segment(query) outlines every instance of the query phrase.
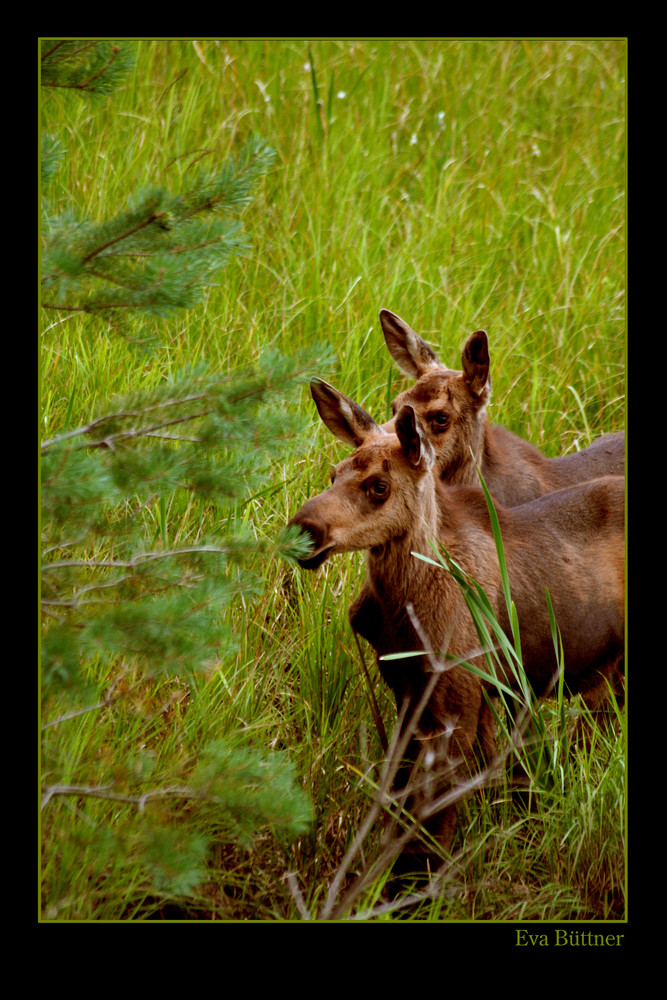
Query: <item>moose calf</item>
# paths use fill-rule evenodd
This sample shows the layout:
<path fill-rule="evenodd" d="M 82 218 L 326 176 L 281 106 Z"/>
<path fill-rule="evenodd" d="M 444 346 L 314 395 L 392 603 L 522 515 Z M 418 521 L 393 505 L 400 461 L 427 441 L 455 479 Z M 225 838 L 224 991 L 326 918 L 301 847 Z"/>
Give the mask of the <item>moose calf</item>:
<path fill-rule="evenodd" d="M 405 754 L 410 770 L 420 761 L 427 761 L 433 775 L 447 772 L 445 784 L 430 790 L 431 801 L 451 783 L 451 762 L 473 769 L 476 750 L 487 756 L 494 752 L 494 725 L 480 678 L 456 661 L 472 658 L 480 641 L 458 585 L 445 570 L 415 558 L 412 553 L 432 554 L 428 541 L 436 538 L 460 567 L 483 587 L 502 626 L 509 631 L 496 550 L 484 495 L 479 487 L 445 486 L 433 473 L 437 455 L 413 408 L 407 403 L 396 414 L 393 433 L 387 433 L 362 408 L 320 379 L 312 381 L 311 392 L 325 426 L 356 451 L 332 469 L 332 487 L 308 501 L 289 522 L 300 526 L 312 539 L 312 554 L 300 561 L 304 568 L 315 569 L 336 552 L 368 550 L 366 587 L 372 595 L 374 612 L 367 617 L 356 601 L 349 610 L 355 628 L 374 646 L 383 678 L 393 690 L 398 708 L 415 708 L 429 680 L 429 658 L 425 655 L 390 661 L 379 659 L 387 654 L 430 649 L 449 660 L 440 674 Z M 593 689 L 622 656 L 624 635 L 624 489 L 622 477 L 605 477 L 554 492 L 517 508 L 497 507 L 513 598 L 518 612 L 524 668 L 537 694 L 549 690 L 557 667 L 544 593 L 547 586 L 562 635 L 567 686 L 571 693 Z M 456 807 L 449 805 L 429 817 L 426 827 L 447 851 L 454 835 Z M 409 802 L 411 812 L 424 804 L 423 793 L 415 792 Z M 408 780 L 405 769 L 396 781 L 398 788 Z M 425 855 L 417 856 L 410 860 L 422 866 Z"/>
<path fill-rule="evenodd" d="M 513 507 L 557 489 L 605 475 L 624 475 L 624 432 L 604 435 L 582 451 L 555 458 L 547 458 L 534 446 L 501 426 L 489 424 L 485 410 L 491 394 L 490 363 L 487 333 L 480 330 L 470 335 L 462 352 L 462 371 L 450 370 L 440 361 L 429 345 L 398 316 L 386 309 L 381 309 L 380 319 L 387 347 L 402 372 L 416 379 L 415 384 L 397 397 L 392 406 L 395 415 L 405 403 L 412 405 L 425 430 L 436 454 L 436 466 L 442 480 L 450 484 L 479 484 L 475 462 L 492 496 L 504 506 Z M 392 420 L 383 429 L 392 430 Z"/>
<path fill-rule="evenodd" d="M 486 412 L 491 393 L 490 360 L 487 334 L 482 329 L 470 335 L 462 351 L 462 371 L 448 369 L 424 340 L 400 317 L 386 309 L 381 309 L 380 320 L 387 348 L 402 372 L 417 380 L 413 386 L 399 395 L 392 405 L 394 416 L 405 403 L 412 405 L 436 454 L 436 472 L 446 484 L 478 485 L 478 468 L 495 502 L 507 507 L 514 507 L 556 490 L 606 475 L 624 475 L 625 436 L 623 432 L 603 435 L 582 451 L 555 458 L 547 458 L 534 446 L 501 426 L 489 424 Z M 356 605 L 355 616 L 370 622 L 373 615 L 380 616 L 366 585 L 360 593 Z M 584 702 L 593 712 L 604 708 L 608 701 L 606 684 L 585 693 Z M 621 702 L 624 695 L 624 662 L 620 660 L 612 683 Z M 382 426 L 386 430 L 393 430 L 393 419 Z"/>

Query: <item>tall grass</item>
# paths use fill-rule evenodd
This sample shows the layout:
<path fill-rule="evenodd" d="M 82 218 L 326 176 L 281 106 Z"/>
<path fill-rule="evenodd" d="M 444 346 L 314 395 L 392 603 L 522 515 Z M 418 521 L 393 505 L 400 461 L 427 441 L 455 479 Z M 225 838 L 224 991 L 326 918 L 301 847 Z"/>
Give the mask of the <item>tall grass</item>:
<path fill-rule="evenodd" d="M 267 40 L 141 41 L 135 70 L 125 87 L 100 109 L 58 91 L 42 104 L 43 128 L 62 137 L 69 155 L 49 194 L 100 219 L 145 184 L 177 189 L 197 165 L 212 166 L 251 134 L 261 134 L 277 152 L 277 165 L 244 217 L 253 253 L 227 267 L 201 307 L 156 329 L 162 349 L 146 357 L 102 327 L 91 327 L 76 316 L 44 318 L 41 371 L 43 432 L 49 437 L 92 418 L 98 405 L 113 394 L 154 385 L 199 358 L 224 371 L 273 345 L 285 350 L 318 339 L 332 342 L 338 363 L 323 375 L 382 420 L 405 383 L 384 349 L 377 314 L 382 305 L 397 312 L 434 344 L 444 362 L 458 368 L 464 337 L 481 326 L 489 333 L 493 384 L 490 416 L 554 455 L 585 447 L 598 434 L 623 428 L 625 359 L 624 148 L 625 46 L 620 40 Z M 264 594 L 239 600 L 233 612 L 238 649 L 198 682 L 118 680 L 117 702 L 60 723 L 45 734 L 44 768 L 67 765 L 67 780 L 83 785 L 101 759 L 114 765 L 119 744 L 150 748 L 157 774 L 166 760 L 188 764 L 211 735 L 244 745 L 284 750 L 313 799 L 313 833 L 289 845 L 267 835 L 249 851 L 218 830 L 215 856 L 202 858 L 202 874 L 174 904 L 138 872 L 100 863 L 96 817 L 115 808 L 120 835 L 132 836 L 130 820 L 108 801 L 54 802 L 44 826 L 44 910 L 49 919 L 120 919 L 170 915 L 234 919 L 298 919 L 317 912 L 369 806 L 383 753 L 366 680 L 345 612 L 363 577 L 363 557 L 352 554 L 308 576 L 277 562 L 264 566 Z M 514 811 L 508 789 L 496 788 L 469 801 L 457 883 L 421 911 L 432 919 L 524 919 L 617 918 L 623 915 L 623 729 L 619 736 L 601 732 L 592 748 L 551 761 L 560 777 L 530 816 Z M 328 466 L 342 457 L 341 445 L 320 434 L 314 408 L 306 392 L 298 404 L 313 414 L 312 451 L 305 460 L 275 466 L 273 489 L 229 511 L 174 496 L 142 510 L 147 534 L 188 540 L 213 532 L 228 518 L 243 520 L 260 537 L 273 535 L 310 495 L 324 488 Z M 563 717 L 581 710 L 560 700 L 542 708 L 545 733 L 561 734 Z M 396 712 L 372 664 L 373 691 L 389 732 Z M 381 878 L 355 900 L 355 912 L 365 912 L 379 897 Z M 102 701 L 109 678 L 91 675 L 91 690 Z M 371 858 L 380 834 L 372 831 L 362 858 Z"/>

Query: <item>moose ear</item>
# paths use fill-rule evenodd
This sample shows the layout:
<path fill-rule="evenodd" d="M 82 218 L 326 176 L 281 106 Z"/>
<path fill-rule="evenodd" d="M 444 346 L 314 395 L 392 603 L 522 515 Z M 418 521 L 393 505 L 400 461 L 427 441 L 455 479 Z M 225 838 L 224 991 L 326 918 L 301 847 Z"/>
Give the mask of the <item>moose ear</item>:
<path fill-rule="evenodd" d="M 408 324 L 395 314 L 386 309 L 381 309 L 379 315 L 381 324 L 387 347 L 399 368 L 404 374 L 417 378 L 430 370 L 443 367 L 433 350 Z"/>
<path fill-rule="evenodd" d="M 312 379 L 310 385 L 311 392 L 321 418 L 330 431 L 341 440 L 355 448 L 360 446 L 372 433 L 385 433 L 363 409 L 328 383 L 320 379 Z"/>
<path fill-rule="evenodd" d="M 477 396 L 481 396 L 486 391 L 486 399 L 490 395 L 491 383 L 489 372 L 490 368 L 490 362 L 487 333 L 481 330 L 470 335 L 464 347 L 462 354 L 462 363 L 464 375 L 472 393 Z"/>
<path fill-rule="evenodd" d="M 423 467 L 429 469 L 432 465 L 435 457 L 432 446 L 422 431 L 414 409 L 410 404 L 403 405 L 395 418 L 395 431 L 404 453 L 410 464 L 413 468 Z"/>

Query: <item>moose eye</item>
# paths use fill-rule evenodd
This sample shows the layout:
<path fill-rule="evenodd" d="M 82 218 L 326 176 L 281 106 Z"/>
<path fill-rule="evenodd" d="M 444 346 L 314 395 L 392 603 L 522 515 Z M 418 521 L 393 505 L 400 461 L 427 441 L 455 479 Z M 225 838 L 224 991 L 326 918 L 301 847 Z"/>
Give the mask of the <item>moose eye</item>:
<path fill-rule="evenodd" d="M 389 485 L 385 481 L 377 480 L 370 485 L 367 490 L 367 496 L 372 500 L 376 502 L 383 502 L 389 497 Z"/>
<path fill-rule="evenodd" d="M 449 415 L 442 411 L 440 411 L 433 414 L 430 419 L 432 429 L 436 433 L 443 432 L 447 427 L 449 423 Z"/>

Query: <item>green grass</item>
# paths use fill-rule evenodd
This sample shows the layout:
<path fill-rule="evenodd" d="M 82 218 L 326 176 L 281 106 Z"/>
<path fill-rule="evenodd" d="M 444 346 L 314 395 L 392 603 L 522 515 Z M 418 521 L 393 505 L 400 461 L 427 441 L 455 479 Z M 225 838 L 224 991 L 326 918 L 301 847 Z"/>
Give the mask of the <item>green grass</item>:
<path fill-rule="evenodd" d="M 163 348 L 145 357 L 105 328 L 59 314 L 45 316 L 42 340 L 42 431 L 47 438 L 89 420 L 110 395 L 157 384 L 199 358 L 224 372 L 273 345 L 285 351 L 321 339 L 333 344 L 338 363 L 321 375 L 384 421 L 392 398 L 407 385 L 385 350 L 377 315 L 382 306 L 398 313 L 435 345 L 442 360 L 456 368 L 467 334 L 482 327 L 489 333 L 493 384 L 490 416 L 554 455 L 582 448 L 600 433 L 623 429 L 625 408 L 625 50 L 623 41 L 204 40 L 139 43 L 136 69 L 123 88 L 100 108 L 58 91 L 42 103 L 43 128 L 59 134 L 69 153 L 48 194 L 63 208 L 71 203 L 98 219 L 122 206 L 138 186 L 160 185 L 178 191 L 198 165 L 213 167 L 251 134 L 261 135 L 277 151 L 277 162 L 243 218 L 254 250 L 228 265 L 200 308 L 155 326 Z M 44 733 L 44 769 L 73 784 L 99 783 L 131 746 L 139 768 L 151 763 L 155 776 L 189 766 L 206 739 L 226 737 L 245 746 L 285 750 L 313 801 L 314 831 L 288 846 L 267 833 L 249 853 L 211 827 L 218 844 L 191 893 L 168 900 L 137 866 L 114 866 L 112 849 L 102 867 L 96 837 L 109 815 L 126 843 L 134 836 L 132 810 L 107 801 L 57 799 L 43 812 L 43 912 L 47 919 L 122 919 L 170 915 L 224 919 L 300 919 L 299 903 L 315 914 L 370 803 L 382 751 L 346 609 L 363 579 L 363 556 L 341 556 L 311 576 L 276 561 L 264 567 L 264 594 L 237 602 L 233 615 L 238 646 L 207 679 L 143 682 L 107 708 L 64 721 Z M 567 779 L 527 817 L 515 813 L 501 789 L 471 799 L 460 884 L 422 909 L 423 918 L 469 920 L 619 918 L 623 916 L 623 736 L 602 735 L 589 754 L 563 763 Z M 322 429 L 308 393 L 294 403 L 312 415 L 312 448 L 305 458 L 275 465 L 273 490 L 230 512 L 174 495 L 143 509 L 147 536 L 183 541 L 212 533 L 229 517 L 245 520 L 259 537 L 271 537 L 310 496 L 326 487 L 328 468 L 345 450 Z M 389 732 L 395 709 L 367 650 L 375 692 Z M 91 671 L 91 704 L 103 698 L 111 678 Z M 356 899 L 358 913 L 377 901 L 381 880 Z M 174 826 L 187 825 L 187 806 L 160 804 L 174 811 Z M 560 708 L 546 711 L 547 729 L 558 731 Z M 371 859 L 379 836 L 372 833 L 364 856 Z M 283 876 L 295 871 L 299 892 Z"/>

